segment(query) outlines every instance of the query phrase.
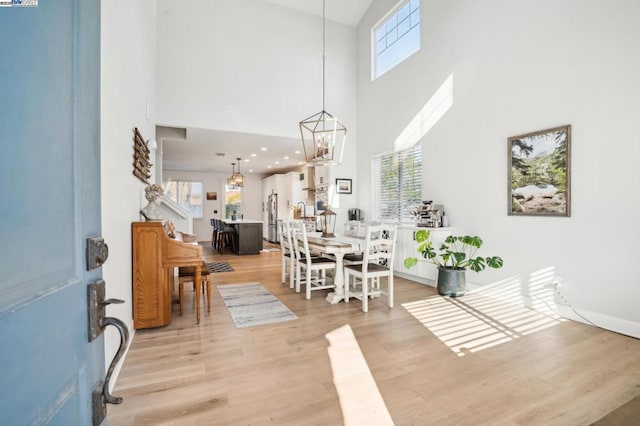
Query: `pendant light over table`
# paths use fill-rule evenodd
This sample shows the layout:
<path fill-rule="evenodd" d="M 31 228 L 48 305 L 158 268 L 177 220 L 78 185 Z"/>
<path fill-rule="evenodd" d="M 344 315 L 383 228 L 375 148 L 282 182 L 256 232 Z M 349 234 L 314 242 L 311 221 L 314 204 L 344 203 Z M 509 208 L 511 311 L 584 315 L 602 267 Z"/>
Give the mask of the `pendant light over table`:
<path fill-rule="evenodd" d="M 304 152 L 307 163 L 322 166 L 341 164 L 346 138 L 346 127 L 334 116 L 325 110 L 325 62 L 326 58 L 325 51 L 325 0 L 323 0 L 323 14 L 322 18 L 323 26 L 323 44 L 322 67 L 322 111 L 303 120 L 299 124 Z"/>

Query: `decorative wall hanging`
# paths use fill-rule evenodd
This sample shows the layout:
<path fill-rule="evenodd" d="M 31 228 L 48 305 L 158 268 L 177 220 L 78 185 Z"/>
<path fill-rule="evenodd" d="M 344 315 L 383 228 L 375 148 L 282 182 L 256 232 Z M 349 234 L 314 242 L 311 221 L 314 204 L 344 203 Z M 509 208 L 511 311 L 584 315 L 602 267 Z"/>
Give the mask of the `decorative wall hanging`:
<path fill-rule="evenodd" d="M 150 151 L 148 145 L 137 128 L 134 128 L 134 150 L 133 173 L 136 177 L 148 185 L 151 177 L 150 169 L 152 165 L 150 161 Z"/>
<path fill-rule="evenodd" d="M 557 216 L 570 216 L 570 155 L 571 125 L 566 125 L 508 138 L 509 179 L 508 184 L 508 215 Z"/>
<path fill-rule="evenodd" d="M 207 192 L 206 195 L 206 199 L 209 200 L 217 200 L 217 192 Z"/>

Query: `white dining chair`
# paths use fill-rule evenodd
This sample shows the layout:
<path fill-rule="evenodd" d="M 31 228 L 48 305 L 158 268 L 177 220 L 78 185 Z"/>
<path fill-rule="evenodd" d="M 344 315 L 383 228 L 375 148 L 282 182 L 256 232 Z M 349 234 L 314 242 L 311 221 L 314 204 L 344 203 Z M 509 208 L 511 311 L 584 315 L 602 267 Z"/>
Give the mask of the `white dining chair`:
<path fill-rule="evenodd" d="M 387 277 L 387 304 L 391 309 L 394 303 L 393 296 L 394 291 L 393 282 L 393 258 L 395 249 L 397 225 L 393 224 L 367 225 L 363 254 L 363 260 L 361 264 L 344 265 L 345 283 L 349 284 L 352 278 L 359 279 L 360 283 L 359 289 L 355 289 L 349 285 L 345 285 L 345 300 L 348 304 L 350 296 L 362 300 L 362 312 L 368 312 L 369 297 L 377 297 L 384 293 L 381 288 L 381 278 Z"/>
<path fill-rule="evenodd" d="M 334 288 L 333 282 L 330 283 L 327 276 L 327 271 L 332 269 L 335 273 L 336 264 L 335 260 L 324 257 L 313 256 L 309 249 L 306 229 L 303 223 L 294 221 L 292 225 L 293 230 L 292 235 L 296 258 L 296 292 L 300 292 L 301 285 L 305 284 L 305 298 L 310 300 L 312 291 L 324 289 Z M 304 270 L 304 278 L 301 272 Z"/>
<path fill-rule="evenodd" d="M 278 227 L 279 239 L 281 247 L 282 262 L 281 267 L 281 283 L 285 284 L 288 277 L 290 289 L 293 289 L 295 284 L 295 265 L 296 261 L 291 233 L 291 225 L 289 221 L 281 220 L 277 221 Z"/>

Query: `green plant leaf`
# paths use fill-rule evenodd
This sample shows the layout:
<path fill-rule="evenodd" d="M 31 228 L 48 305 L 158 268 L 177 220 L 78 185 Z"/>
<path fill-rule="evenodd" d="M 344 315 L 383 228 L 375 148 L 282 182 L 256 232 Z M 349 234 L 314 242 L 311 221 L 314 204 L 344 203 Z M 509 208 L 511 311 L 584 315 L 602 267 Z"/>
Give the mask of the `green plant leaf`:
<path fill-rule="evenodd" d="M 430 238 L 430 231 L 428 230 L 418 230 L 415 234 L 415 241 L 419 243 L 426 241 Z"/>
<path fill-rule="evenodd" d="M 479 272 L 485 269 L 485 260 L 481 257 L 477 257 L 475 258 L 469 259 L 468 264 L 469 262 L 469 268 L 476 272 Z"/>
<path fill-rule="evenodd" d="M 502 267 L 503 265 L 503 260 L 502 258 L 497 256 L 492 256 L 494 257 L 487 257 L 486 260 L 487 265 L 492 268 L 497 269 Z"/>
<path fill-rule="evenodd" d="M 458 239 L 458 237 L 452 235 L 448 235 L 443 244 L 443 248 L 445 244 L 451 244 L 455 243 Z"/>
<path fill-rule="evenodd" d="M 406 258 L 404 261 L 404 266 L 408 269 L 412 268 L 414 266 L 418 263 L 418 259 L 414 257 L 409 257 L 411 258 Z"/>
<path fill-rule="evenodd" d="M 465 260 L 466 258 L 466 254 L 463 252 L 452 252 L 452 254 L 454 258 L 454 265 L 457 266 L 463 266 L 462 264 Z"/>
<path fill-rule="evenodd" d="M 480 248 L 483 242 L 481 238 L 476 236 L 470 236 L 466 235 L 468 236 L 461 237 L 460 241 L 464 244 L 465 244 L 472 247 L 479 248 Z"/>

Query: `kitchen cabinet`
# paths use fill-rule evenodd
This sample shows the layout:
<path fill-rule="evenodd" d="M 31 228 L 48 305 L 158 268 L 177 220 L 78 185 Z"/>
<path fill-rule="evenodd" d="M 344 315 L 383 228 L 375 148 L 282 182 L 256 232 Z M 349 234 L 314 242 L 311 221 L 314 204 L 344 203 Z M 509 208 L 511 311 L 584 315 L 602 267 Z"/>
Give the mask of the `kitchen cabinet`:
<path fill-rule="evenodd" d="M 439 247 L 448 236 L 452 234 L 452 228 L 428 228 L 406 225 L 400 225 L 397 230 L 396 251 L 394 262 L 394 275 L 405 278 L 435 287 L 435 281 L 437 277 L 437 266 L 427 261 L 420 261 L 410 269 L 405 268 L 404 263 L 404 259 L 408 257 L 418 257 L 418 259 L 422 259 L 420 255 L 417 251 L 419 244 L 415 239 L 415 233 L 419 230 L 426 230 L 430 231 L 430 239 L 435 247 Z"/>
<path fill-rule="evenodd" d="M 302 194 L 302 185 L 304 181 L 300 179 L 301 173 L 296 171 L 294 172 L 290 172 L 285 175 L 285 187 L 283 192 L 285 197 L 285 204 L 287 208 L 287 215 L 280 215 L 282 219 L 293 219 L 293 208 L 299 203 L 304 201 Z"/>

